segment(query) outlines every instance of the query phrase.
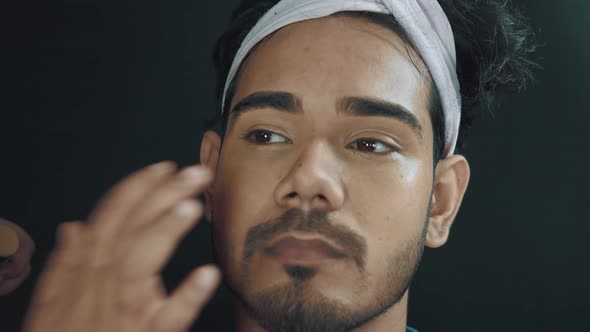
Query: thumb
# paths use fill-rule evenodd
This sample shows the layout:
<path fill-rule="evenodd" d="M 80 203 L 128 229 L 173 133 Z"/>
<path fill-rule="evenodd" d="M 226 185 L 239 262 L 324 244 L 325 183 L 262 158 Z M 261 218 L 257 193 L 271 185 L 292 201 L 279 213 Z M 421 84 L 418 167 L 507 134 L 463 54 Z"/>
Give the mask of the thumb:
<path fill-rule="evenodd" d="M 195 269 L 181 284 L 166 301 L 156 314 L 153 326 L 155 331 L 176 332 L 188 330 L 193 322 L 199 315 L 203 306 L 212 296 L 220 281 L 220 273 L 217 267 L 209 265 Z"/>

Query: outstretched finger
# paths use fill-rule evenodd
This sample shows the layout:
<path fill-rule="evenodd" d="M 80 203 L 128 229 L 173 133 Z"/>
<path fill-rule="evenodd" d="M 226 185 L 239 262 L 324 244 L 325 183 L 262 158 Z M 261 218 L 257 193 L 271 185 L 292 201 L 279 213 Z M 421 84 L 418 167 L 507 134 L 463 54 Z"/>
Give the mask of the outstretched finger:
<path fill-rule="evenodd" d="M 85 259 L 84 248 L 83 244 L 84 240 L 84 229 L 85 225 L 79 221 L 73 221 L 60 224 L 56 234 L 57 246 L 51 253 L 45 264 L 40 280 L 37 285 L 34 300 L 35 303 L 43 303 L 48 302 L 63 290 L 71 285 L 71 280 L 76 277 L 74 271 Z"/>
<path fill-rule="evenodd" d="M 127 232 L 134 232 L 140 228 L 150 227 L 150 223 L 160 219 L 162 215 L 168 211 L 180 201 L 194 196 L 205 189 L 208 184 L 212 181 L 212 174 L 210 170 L 203 166 L 200 165 L 188 167 L 179 172 L 176 176 L 170 178 L 143 198 L 141 202 L 134 207 L 133 211 L 130 212 L 126 226 Z"/>
<path fill-rule="evenodd" d="M 172 332 L 178 332 L 187 330 L 198 316 L 206 302 L 210 299 L 214 292 L 220 281 L 220 272 L 215 266 L 209 265 L 194 270 L 171 295 L 157 313 L 155 319 L 153 326 L 153 331 Z"/>
<path fill-rule="evenodd" d="M 144 278 L 159 272 L 169 259 L 178 245 L 182 237 L 198 222 L 203 210 L 201 203 L 195 200 L 190 199 L 179 203 L 164 216 L 148 228 L 138 233 L 131 239 L 127 243 L 126 255 L 122 257 L 121 268 L 121 277 L 128 281 L 131 281 Z"/>
<path fill-rule="evenodd" d="M 89 225 L 95 230 L 97 246 L 103 245 L 115 236 L 117 231 L 126 220 L 128 214 L 138 202 L 142 200 L 155 187 L 171 175 L 176 170 L 176 166 L 173 162 L 165 161 L 151 165 L 133 173 L 117 184 L 109 191 L 97 205 L 89 218 Z"/>

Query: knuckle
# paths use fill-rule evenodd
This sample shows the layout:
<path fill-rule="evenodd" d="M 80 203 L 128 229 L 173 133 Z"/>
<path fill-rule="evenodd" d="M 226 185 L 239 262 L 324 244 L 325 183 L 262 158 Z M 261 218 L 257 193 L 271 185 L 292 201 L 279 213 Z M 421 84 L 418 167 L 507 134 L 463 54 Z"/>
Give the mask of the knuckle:
<path fill-rule="evenodd" d="M 90 252 L 98 249 L 101 241 L 101 236 L 97 229 L 96 225 L 92 225 L 88 232 L 83 238 L 83 246 Z"/>
<path fill-rule="evenodd" d="M 80 264 L 78 260 L 72 258 L 72 255 L 65 250 L 61 249 L 57 249 L 50 254 L 48 261 L 48 267 L 62 269 L 67 271 L 71 271 L 79 268 Z"/>
<path fill-rule="evenodd" d="M 118 312 L 123 316 L 137 319 L 143 316 L 145 310 L 144 305 L 138 302 L 128 298 L 122 296 L 118 296 L 115 302 L 115 306 Z"/>
<path fill-rule="evenodd" d="M 64 243 L 69 242 L 74 235 L 75 234 L 73 234 L 80 225 L 80 223 L 78 222 L 65 222 L 60 224 L 59 223 L 57 233 L 58 241 Z"/>
<path fill-rule="evenodd" d="M 160 278 L 152 278 L 145 280 L 139 280 L 125 287 L 122 287 L 118 294 L 116 301 L 116 305 L 120 312 L 130 317 L 138 318 L 143 317 L 152 310 L 155 302 L 153 301 L 154 297 L 154 283 L 157 287 Z"/>
<path fill-rule="evenodd" d="M 117 256 L 115 254 L 112 248 L 105 249 L 100 243 L 96 236 L 90 236 L 84 244 L 86 248 L 78 250 L 71 250 L 70 255 L 77 258 L 79 260 L 79 264 L 82 264 L 90 268 L 105 271 L 114 265 L 114 261 Z"/>
<path fill-rule="evenodd" d="M 129 196 L 133 195 L 142 189 L 144 185 L 145 179 L 141 177 L 133 177 L 124 180 L 114 185 L 110 191 L 103 200 L 104 205 L 112 201 L 118 201 L 123 198 Z"/>

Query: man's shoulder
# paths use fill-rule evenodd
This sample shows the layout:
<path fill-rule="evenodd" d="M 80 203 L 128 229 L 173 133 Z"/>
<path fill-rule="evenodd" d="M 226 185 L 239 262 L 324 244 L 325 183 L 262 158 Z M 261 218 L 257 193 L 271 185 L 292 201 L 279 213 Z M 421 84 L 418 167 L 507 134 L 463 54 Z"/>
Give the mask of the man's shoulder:
<path fill-rule="evenodd" d="M 419 331 L 411 327 L 407 326 L 406 328 L 406 332 L 417 332 Z"/>

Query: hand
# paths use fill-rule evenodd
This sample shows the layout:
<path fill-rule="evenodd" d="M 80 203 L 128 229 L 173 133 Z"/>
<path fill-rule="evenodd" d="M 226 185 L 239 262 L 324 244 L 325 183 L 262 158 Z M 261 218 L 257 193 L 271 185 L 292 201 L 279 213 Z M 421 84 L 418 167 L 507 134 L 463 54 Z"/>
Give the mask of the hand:
<path fill-rule="evenodd" d="M 58 246 L 51 255 L 36 290 L 25 320 L 25 331 L 30 332 L 155 331 L 186 331 L 198 315 L 203 305 L 212 295 L 220 280 L 220 274 L 216 267 L 208 266 L 195 269 L 170 295 L 165 293 L 159 272 L 172 254 L 181 238 L 196 224 L 202 213 L 202 204 L 192 198 L 207 187 L 212 179 L 212 173 L 203 167 L 191 167 L 176 173 L 174 163 L 164 162 L 143 169 L 131 175 L 115 186 L 96 207 L 87 223 L 73 222 L 61 224 L 58 233 Z"/>
<path fill-rule="evenodd" d="M 28 276 L 31 270 L 30 261 L 35 249 L 34 241 L 33 240 L 26 231 L 16 224 L 9 221 L 0 219 L 0 226 L 4 226 L 7 227 L 15 232 L 18 239 L 18 249 L 10 258 L 3 263 L 0 264 L 0 296 L 7 294 L 17 288 Z"/>

